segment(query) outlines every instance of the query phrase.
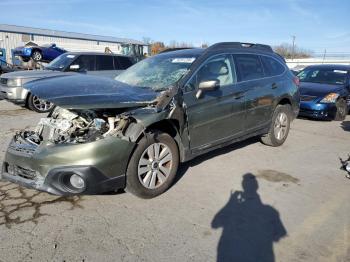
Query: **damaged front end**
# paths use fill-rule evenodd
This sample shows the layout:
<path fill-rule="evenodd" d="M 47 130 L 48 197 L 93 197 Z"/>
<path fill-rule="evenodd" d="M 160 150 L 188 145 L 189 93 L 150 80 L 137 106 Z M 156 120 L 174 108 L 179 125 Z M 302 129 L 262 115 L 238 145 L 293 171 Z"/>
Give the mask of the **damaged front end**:
<path fill-rule="evenodd" d="M 131 121 L 130 118 L 120 115 L 114 112 L 99 112 L 91 110 L 70 111 L 62 108 L 56 108 L 48 118 L 42 118 L 39 123 L 35 131 L 27 134 L 25 138 L 29 143 L 38 144 L 39 141 L 44 141 L 49 144 L 60 144 L 64 143 L 73 144 L 80 144 L 102 139 L 108 136 L 121 136 Z"/>
<path fill-rule="evenodd" d="M 133 118 L 129 116 L 126 109 L 94 110 L 69 110 L 58 107 L 46 118 L 42 118 L 34 131 L 26 130 L 18 132 L 12 140 L 8 148 L 3 166 L 1 178 L 28 187 L 59 195 L 80 194 L 91 194 L 124 188 L 125 184 L 125 173 L 129 157 L 135 144 L 125 133 L 130 125 L 139 126 Z"/>

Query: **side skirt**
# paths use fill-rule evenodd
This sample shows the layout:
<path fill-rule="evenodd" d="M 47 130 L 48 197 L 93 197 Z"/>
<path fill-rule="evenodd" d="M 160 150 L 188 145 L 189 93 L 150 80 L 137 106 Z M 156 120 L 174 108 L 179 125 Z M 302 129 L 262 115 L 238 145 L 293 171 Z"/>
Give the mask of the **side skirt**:
<path fill-rule="evenodd" d="M 209 152 L 217 149 L 225 147 L 234 143 L 240 142 L 252 137 L 259 136 L 268 133 L 269 127 L 266 127 L 266 128 L 258 130 L 254 132 L 251 132 L 241 136 L 234 138 L 231 137 L 222 142 L 222 143 L 210 146 L 206 146 L 205 148 L 201 149 L 200 148 L 192 150 L 188 149 L 184 152 L 184 159 L 180 162 L 185 162 L 190 160 L 198 156 Z"/>

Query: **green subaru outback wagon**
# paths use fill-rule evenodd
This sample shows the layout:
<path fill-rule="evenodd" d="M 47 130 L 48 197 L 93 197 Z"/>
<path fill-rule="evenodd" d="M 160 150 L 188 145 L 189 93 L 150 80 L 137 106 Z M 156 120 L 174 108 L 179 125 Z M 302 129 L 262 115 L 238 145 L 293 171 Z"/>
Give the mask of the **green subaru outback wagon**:
<path fill-rule="evenodd" d="M 233 43 L 218 43 L 206 49 L 196 49 L 170 50 L 144 60 L 129 68 L 114 80 L 84 75 L 59 76 L 30 82 L 24 87 L 41 99 L 55 104 L 56 108 L 45 118 L 41 119 L 35 130 L 24 130 L 15 134 L 7 150 L 2 168 L 1 179 L 58 195 L 94 194 L 123 189 L 143 198 L 152 198 L 166 191 L 171 185 L 176 175 L 179 164 L 214 149 L 255 136 L 260 136 L 263 143 L 272 146 L 281 146 L 287 138 L 291 122 L 299 112 L 298 80 L 287 67 L 282 57 L 274 53 L 269 46 L 257 44 Z"/>

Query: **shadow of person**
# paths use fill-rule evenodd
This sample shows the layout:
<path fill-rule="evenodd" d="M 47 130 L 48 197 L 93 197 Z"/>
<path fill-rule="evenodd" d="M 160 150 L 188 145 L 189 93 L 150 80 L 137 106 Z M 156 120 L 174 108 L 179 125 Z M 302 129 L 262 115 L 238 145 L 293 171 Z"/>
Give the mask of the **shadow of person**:
<path fill-rule="evenodd" d="M 218 246 L 217 261 L 243 262 L 270 262 L 275 261 L 273 249 L 273 243 L 279 241 L 282 237 L 286 236 L 286 231 L 280 219 L 278 211 L 268 205 L 263 204 L 257 192 L 258 188 L 258 183 L 256 178 L 252 173 L 248 173 L 243 176 L 242 186 L 244 191 L 236 191 L 232 193 L 228 202 L 216 215 L 212 222 L 212 228 L 224 228 Z"/>

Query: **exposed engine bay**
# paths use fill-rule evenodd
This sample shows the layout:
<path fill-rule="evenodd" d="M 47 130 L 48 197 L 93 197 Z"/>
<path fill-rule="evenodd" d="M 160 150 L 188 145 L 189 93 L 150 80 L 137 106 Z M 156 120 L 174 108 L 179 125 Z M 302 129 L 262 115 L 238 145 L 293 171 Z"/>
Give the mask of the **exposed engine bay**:
<path fill-rule="evenodd" d="M 34 131 L 22 131 L 16 135 L 20 137 L 31 144 L 38 145 L 43 141 L 54 144 L 67 143 L 77 144 L 78 143 L 84 143 L 98 140 L 110 135 L 115 135 L 122 134 L 131 121 L 130 118 L 126 117 L 120 109 L 119 112 L 114 111 L 110 112 L 102 112 L 91 110 L 69 110 L 58 107 L 56 107 L 54 111 L 46 118 L 41 119 Z"/>

